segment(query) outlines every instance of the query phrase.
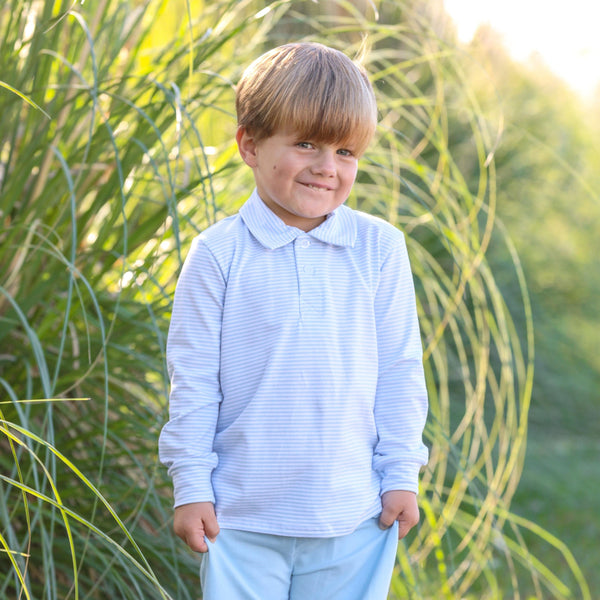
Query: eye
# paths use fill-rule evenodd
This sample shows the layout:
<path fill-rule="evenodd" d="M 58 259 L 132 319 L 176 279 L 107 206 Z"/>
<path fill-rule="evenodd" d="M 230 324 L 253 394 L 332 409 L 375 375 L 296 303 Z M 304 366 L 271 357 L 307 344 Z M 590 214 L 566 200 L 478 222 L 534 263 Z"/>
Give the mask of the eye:
<path fill-rule="evenodd" d="M 347 149 L 338 149 L 337 152 L 340 155 L 350 157 L 354 155 L 354 154 L 351 150 Z"/>
<path fill-rule="evenodd" d="M 303 141 L 302 142 L 298 142 L 296 145 L 301 148 L 308 149 L 309 149 L 313 148 L 313 144 L 309 142 Z"/>

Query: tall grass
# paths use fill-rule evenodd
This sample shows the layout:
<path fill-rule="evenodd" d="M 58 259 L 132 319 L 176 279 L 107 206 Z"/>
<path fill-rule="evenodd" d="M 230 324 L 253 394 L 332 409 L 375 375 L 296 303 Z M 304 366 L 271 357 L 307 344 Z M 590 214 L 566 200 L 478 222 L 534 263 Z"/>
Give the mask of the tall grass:
<path fill-rule="evenodd" d="M 318 40 L 363 56 L 379 96 L 381 123 L 350 203 L 394 222 L 406 231 L 417 285 L 431 406 L 427 434 L 432 459 L 422 479 L 423 526 L 400 548 L 393 598 L 518 598 L 524 580 L 532 581 L 539 597 L 590 596 L 574 561 L 574 583 L 559 581 L 520 542 L 520 527 L 534 528 L 509 512 L 522 465 L 532 374 L 533 347 L 527 294 L 517 256 L 495 217 L 494 149 L 499 134 L 482 113 L 461 69 L 461 59 L 420 4 L 399 0 L 379 3 L 218 1 L 212 2 L 102 0 L 96 3 L 9 0 L 0 10 L 0 460 L 0 598 L 197 598 L 197 560 L 170 534 L 170 487 L 156 457 L 156 439 L 166 416 L 167 380 L 164 363 L 164 344 L 175 280 L 191 238 L 209 223 L 236 210 L 249 192 L 250 174 L 240 167 L 233 143 L 233 85 L 245 65 L 270 45 L 298 38 Z M 493 239 L 506 244 L 507 273 L 518 281 L 527 328 L 524 347 L 485 255 Z M 539 534 L 571 561 L 569 551 L 540 530 Z"/>

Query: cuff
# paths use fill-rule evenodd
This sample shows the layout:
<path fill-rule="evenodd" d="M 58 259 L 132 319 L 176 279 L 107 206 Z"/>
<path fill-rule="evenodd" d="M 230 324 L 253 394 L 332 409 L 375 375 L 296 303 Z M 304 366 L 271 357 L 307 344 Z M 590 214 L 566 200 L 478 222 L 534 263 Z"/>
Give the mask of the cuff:
<path fill-rule="evenodd" d="M 211 481 L 211 472 L 201 471 L 192 471 L 179 469 L 168 473 L 172 477 L 174 493 L 174 508 L 186 504 L 198 502 L 215 502 L 215 497 Z"/>

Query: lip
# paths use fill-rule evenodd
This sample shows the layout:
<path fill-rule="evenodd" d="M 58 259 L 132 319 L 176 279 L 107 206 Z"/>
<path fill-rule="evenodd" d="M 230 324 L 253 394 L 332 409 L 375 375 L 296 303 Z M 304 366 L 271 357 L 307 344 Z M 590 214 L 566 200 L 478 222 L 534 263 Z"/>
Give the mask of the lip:
<path fill-rule="evenodd" d="M 298 182 L 302 185 L 306 187 L 315 191 L 330 191 L 333 189 L 332 188 L 326 185 L 312 182 Z"/>

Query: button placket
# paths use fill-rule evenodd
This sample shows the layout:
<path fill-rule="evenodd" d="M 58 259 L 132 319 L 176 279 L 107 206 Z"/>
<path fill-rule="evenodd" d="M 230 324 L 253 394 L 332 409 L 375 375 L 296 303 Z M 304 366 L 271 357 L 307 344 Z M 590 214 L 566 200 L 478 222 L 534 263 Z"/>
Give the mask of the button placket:
<path fill-rule="evenodd" d="M 296 252 L 296 259 L 299 290 L 299 302 L 301 315 L 312 310 L 309 291 L 310 287 L 310 280 L 311 267 L 309 259 L 309 251 L 311 244 L 309 237 L 300 237 L 295 240 Z"/>
<path fill-rule="evenodd" d="M 299 289 L 299 300 L 301 315 L 314 314 L 319 311 L 318 307 L 319 301 L 319 291 L 316 287 L 315 274 L 316 270 L 313 261 L 315 257 L 314 255 L 315 241 L 307 237 L 303 237 L 296 240 L 296 244 L 297 250 L 296 254 Z"/>

